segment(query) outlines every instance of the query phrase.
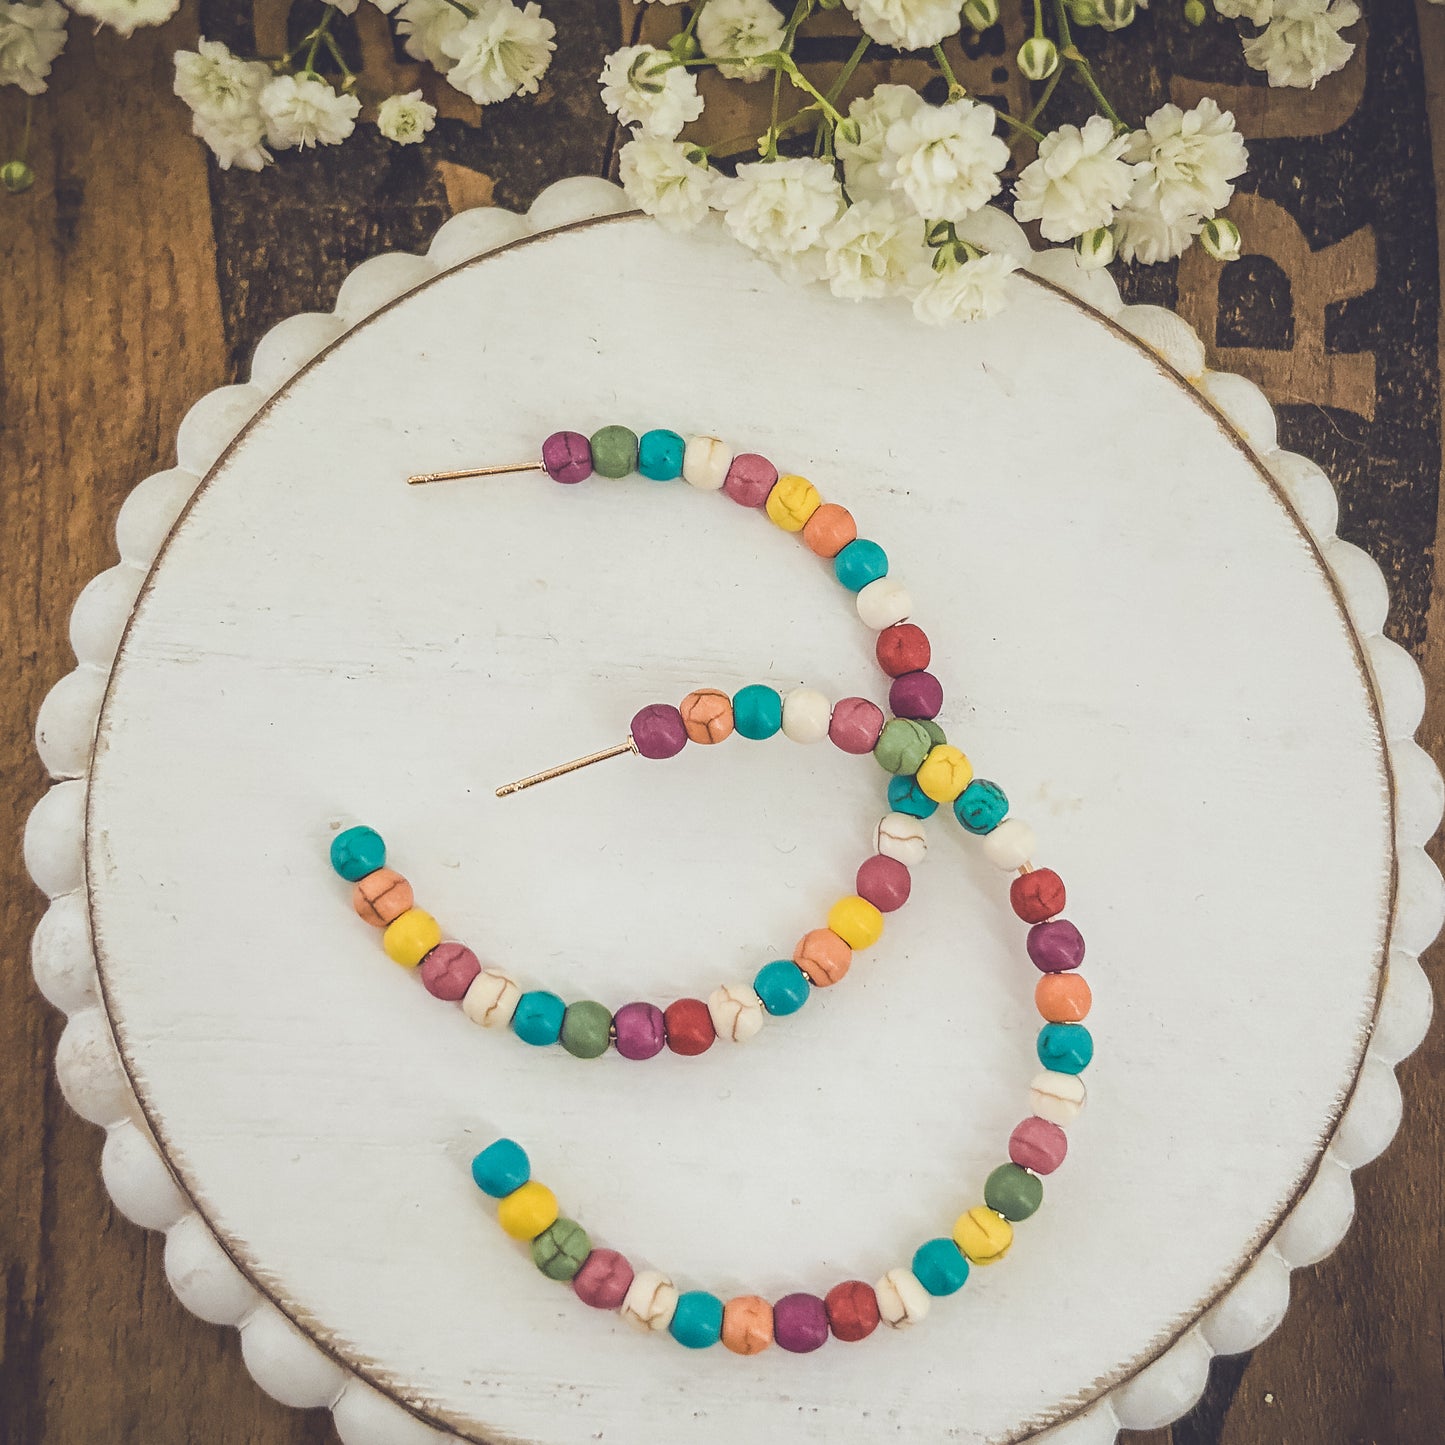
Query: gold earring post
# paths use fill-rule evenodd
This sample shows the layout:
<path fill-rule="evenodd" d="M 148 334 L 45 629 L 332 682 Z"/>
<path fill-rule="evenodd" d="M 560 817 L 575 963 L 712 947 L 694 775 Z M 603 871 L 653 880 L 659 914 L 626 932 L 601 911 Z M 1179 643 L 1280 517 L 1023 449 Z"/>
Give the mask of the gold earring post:
<path fill-rule="evenodd" d="M 509 464 L 457 470 L 432 472 L 411 475 L 407 479 L 408 485 L 421 485 L 444 481 L 543 470 L 545 465 L 540 461 L 530 461 L 525 463 Z"/>
<path fill-rule="evenodd" d="M 502 798 L 600 762 L 629 753 L 637 753 L 637 746 L 630 735 L 626 741 L 612 747 L 548 769 L 503 786 L 496 789 L 496 797 Z"/>

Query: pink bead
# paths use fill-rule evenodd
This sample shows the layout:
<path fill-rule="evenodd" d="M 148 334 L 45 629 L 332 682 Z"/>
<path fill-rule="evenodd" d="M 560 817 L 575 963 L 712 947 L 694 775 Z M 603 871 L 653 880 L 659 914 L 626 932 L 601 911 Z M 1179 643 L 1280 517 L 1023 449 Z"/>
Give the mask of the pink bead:
<path fill-rule="evenodd" d="M 599 1248 L 592 1250 L 572 1281 L 572 1287 L 578 1298 L 591 1307 L 612 1310 L 620 1307 L 633 1280 L 634 1271 L 627 1259 L 615 1250 Z"/>
<path fill-rule="evenodd" d="M 832 742 L 844 752 L 859 755 L 872 752 L 884 725 L 884 714 L 873 702 L 857 696 L 841 699 L 835 706 L 831 717 L 828 736 Z"/>
<path fill-rule="evenodd" d="M 913 719 L 934 719 L 941 710 L 943 703 L 943 689 L 938 679 L 929 672 L 920 670 L 906 673 L 896 678 L 890 686 L 889 701 L 891 710 L 898 717 Z"/>
<path fill-rule="evenodd" d="M 1062 918 L 1036 924 L 1027 933 L 1026 947 L 1031 959 L 1042 972 L 1058 972 L 1077 968 L 1083 960 L 1085 949 L 1084 941 L 1078 929 L 1069 921 Z"/>
<path fill-rule="evenodd" d="M 593 466 L 589 439 L 580 433 L 564 431 L 550 435 L 543 443 L 542 458 L 544 468 L 550 477 L 559 483 L 574 484 L 584 480 L 592 474 Z"/>
<path fill-rule="evenodd" d="M 907 901 L 911 888 L 911 878 L 908 868 L 899 860 L 882 855 L 876 855 L 867 859 L 859 868 L 856 877 L 856 893 L 884 913 L 895 911 Z"/>
<path fill-rule="evenodd" d="M 664 1048 L 666 1039 L 665 1018 L 663 1012 L 654 1005 L 644 1002 L 635 1002 L 623 1006 L 614 1015 L 615 1044 L 619 1055 L 632 1060 L 644 1060 L 655 1056 Z"/>
<path fill-rule="evenodd" d="M 688 741 L 687 727 L 678 708 L 665 704 L 651 704 L 640 710 L 632 719 L 630 733 L 637 752 L 646 759 L 665 759 L 673 757 L 685 747 Z"/>
<path fill-rule="evenodd" d="M 418 969 L 425 988 L 434 996 L 447 1001 L 460 1001 L 480 971 L 480 964 L 474 953 L 464 945 L 454 942 L 443 942 L 426 954 Z"/>
<path fill-rule="evenodd" d="M 1047 1175 L 1057 1169 L 1067 1154 L 1067 1136 L 1058 1125 L 1039 1117 L 1031 1117 L 1021 1122 L 1012 1133 L 1009 1143 L 1009 1154 L 1012 1162 L 1038 1175 Z"/>
<path fill-rule="evenodd" d="M 757 454 L 743 453 L 734 457 L 724 481 L 722 490 L 733 500 L 743 506 L 759 508 L 764 506 L 768 496 L 778 479 L 778 472 L 771 462 Z"/>

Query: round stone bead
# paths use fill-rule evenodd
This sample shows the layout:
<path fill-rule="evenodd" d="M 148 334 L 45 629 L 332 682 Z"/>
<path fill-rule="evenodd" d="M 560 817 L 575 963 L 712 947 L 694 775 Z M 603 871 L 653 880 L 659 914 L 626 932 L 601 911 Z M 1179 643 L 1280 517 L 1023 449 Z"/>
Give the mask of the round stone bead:
<path fill-rule="evenodd" d="M 1046 1021 L 1072 1023 L 1081 1021 L 1088 1016 L 1092 1003 L 1091 989 L 1085 979 L 1076 972 L 1044 974 L 1038 981 L 1035 990 L 1035 1001 L 1038 1012 Z"/>
<path fill-rule="evenodd" d="M 1006 817 L 1009 804 L 1006 796 L 998 785 L 988 780 L 975 778 L 954 803 L 954 813 L 959 822 L 968 832 L 978 835 L 985 835 L 993 831 Z"/>
<path fill-rule="evenodd" d="M 490 1197 L 501 1199 L 515 1192 L 530 1180 L 530 1164 L 527 1154 L 519 1144 L 507 1138 L 499 1138 L 476 1155 L 471 1166 L 473 1179 L 479 1189 Z"/>
<path fill-rule="evenodd" d="M 836 578 L 847 590 L 857 593 L 871 583 L 886 576 L 888 569 L 887 555 L 880 545 L 868 539 L 855 539 L 842 548 L 833 560 Z"/>
<path fill-rule="evenodd" d="M 972 1265 L 986 1265 L 996 1262 L 1007 1254 L 1013 1239 L 1012 1225 L 995 1211 L 985 1206 L 977 1206 L 958 1218 L 954 1225 L 953 1241 Z"/>
<path fill-rule="evenodd" d="M 610 1047 L 612 1018 L 611 1012 L 599 1002 L 584 1000 L 571 1003 L 565 1008 L 559 1039 L 563 1048 L 575 1057 L 589 1059 L 601 1056 Z"/>
<path fill-rule="evenodd" d="M 856 952 L 874 945 L 882 935 L 884 922 L 882 913 L 875 904 L 857 895 L 843 898 L 834 904 L 827 917 L 828 928 L 838 935 Z"/>
<path fill-rule="evenodd" d="M 587 437 L 577 432 L 561 431 L 548 436 L 542 446 L 542 458 L 544 469 L 554 481 L 565 484 L 576 484 L 591 476 L 593 471 L 591 447 Z"/>
<path fill-rule="evenodd" d="M 884 726 L 885 719 L 882 710 L 869 700 L 858 697 L 843 698 L 834 708 L 829 727 L 828 737 L 840 750 L 853 755 L 862 755 L 873 751 Z"/>
<path fill-rule="evenodd" d="M 419 967 L 419 975 L 427 991 L 437 998 L 450 1002 L 460 1002 L 480 972 L 480 964 L 474 952 L 459 942 L 443 942 L 426 954 Z"/>
<path fill-rule="evenodd" d="M 767 498 L 766 511 L 769 518 L 782 530 L 792 533 L 800 532 L 821 504 L 821 498 L 814 484 L 799 476 L 786 474 L 779 477 Z"/>
<path fill-rule="evenodd" d="M 820 742 L 828 736 L 831 720 L 832 706 L 825 694 L 810 688 L 798 688 L 790 691 L 783 697 L 781 726 L 783 734 L 793 741 L 806 744 Z"/>
<path fill-rule="evenodd" d="M 722 492 L 740 505 L 755 508 L 765 507 L 768 496 L 778 480 L 778 472 L 771 462 L 758 454 L 744 453 L 734 457 L 723 484 Z"/>
<path fill-rule="evenodd" d="M 531 1249 L 533 1262 L 544 1275 L 559 1282 L 572 1282 L 591 1252 L 591 1243 L 586 1231 L 575 1221 L 560 1218 L 533 1239 Z"/>
<path fill-rule="evenodd" d="M 1043 1196 L 1043 1184 L 1039 1178 L 1013 1163 L 998 1166 L 987 1178 L 984 1193 L 987 1206 L 1011 1222 L 1019 1222 L 1032 1216 L 1040 1207 Z"/>
<path fill-rule="evenodd" d="M 732 700 L 735 727 L 739 735 L 750 740 L 766 740 L 780 731 L 782 724 L 782 698 L 774 688 L 756 684 L 744 687 L 735 694 Z"/>
<path fill-rule="evenodd" d="M 911 878 L 908 868 L 896 859 L 882 854 L 877 854 L 865 860 L 858 870 L 855 884 L 858 895 L 885 914 L 899 909 L 908 899 L 911 889 Z"/>
<path fill-rule="evenodd" d="M 793 1353 L 809 1353 L 821 1347 L 827 1340 L 829 1333 L 828 1319 L 824 1299 L 806 1293 L 792 1293 L 778 1300 L 773 1306 L 774 1338 L 778 1347 Z"/>
<path fill-rule="evenodd" d="M 618 425 L 603 427 L 591 436 L 590 444 L 593 466 L 598 475 L 614 479 L 628 476 L 636 469 L 637 461 L 638 438 L 632 430 Z"/>
<path fill-rule="evenodd" d="M 892 1328 L 907 1328 L 927 1317 L 930 1309 L 931 1297 L 910 1270 L 896 1267 L 888 1272 L 873 1286 L 881 1319 Z"/>
<path fill-rule="evenodd" d="M 918 785 L 915 776 L 897 775 L 890 779 L 887 789 L 888 806 L 897 812 L 922 820 L 931 817 L 938 809 L 938 803 L 926 795 Z"/>
<path fill-rule="evenodd" d="M 830 986 L 845 976 L 851 965 L 852 949 L 841 937 L 830 929 L 813 929 L 803 936 L 795 948 L 793 961 L 814 985 L 820 987 Z"/>
<path fill-rule="evenodd" d="M 507 1027 L 511 1022 L 522 992 L 515 980 L 500 970 L 483 968 L 462 999 L 462 1010 L 472 1021 L 485 1027 Z"/>
<path fill-rule="evenodd" d="M 645 433 L 639 438 L 637 469 L 643 476 L 653 480 L 672 480 L 681 476 L 685 449 L 684 439 L 672 430 L 656 429 Z"/>
<path fill-rule="evenodd" d="M 874 757 L 886 771 L 899 775 L 915 775 L 933 746 L 932 737 L 918 720 L 894 717 L 885 724 L 873 750 Z"/>
<path fill-rule="evenodd" d="M 1009 1155 L 1012 1162 L 1037 1175 L 1047 1175 L 1055 1171 L 1065 1159 L 1068 1147 L 1067 1136 L 1059 1126 L 1035 1115 L 1020 1122 L 1012 1132 L 1009 1142 Z"/>
<path fill-rule="evenodd" d="M 856 524 L 850 512 L 838 504 L 824 503 L 812 515 L 804 527 L 802 535 L 805 545 L 817 556 L 832 559 L 857 536 Z"/>
<path fill-rule="evenodd" d="M 878 1302 L 873 1287 L 860 1280 L 849 1280 L 834 1286 L 823 1299 L 831 1331 L 835 1338 L 843 1342 L 857 1342 L 872 1334 L 880 1321 Z"/>
<path fill-rule="evenodd" d="M 962 794 L 972 777 L 972 767 L 967 757 L 957 748 L 945 743 L 932 748 L 915 775 L 920 790 L 939 803 L 952 803 Z"/>
<path fill-rule="evenodd" d="M 915 720 L 928 736 L 930 741 L 930 748 L 941 746 L 947 743 L 947 737 L 942 727 L 935 719 L 920 718 Z"/>
<path fill-rule="evenodd" d="M 332 840 L 330 847 L 330 861 L 335 871 L 347 881 L 356 882 L 384 867 L 386 855 L 385 844 L 379 834 L 369 827 L 357 826 L 343 831 Z"/>
<path fill-rule="evenodd" d="M 664 1012 L 664 1024 L 667 1046 L 673 1052 L 682 1056 L 696 1056 L 710 1048 L 716 1038 L 716 1032 L 707 1004 L 697 998 L 685 998 L 674 1001 Z"/>
<path fill-rule="evenodd" d="M 1052 918 L 1063 910 L 1066 902 L 1065 886 L 1057 873 L 1050 868 L 1036 868 L 1012 880 L 1010 887 L 1010 902 L 1017 916 L 1025 922 L 1036 924 Z"/>
<path fill-rule="evenodd" d="M 1036 1049 L 1040 1063 L 1049 1071 L 1065 1074 L 1078 1075 L 1091 1063 L 1093 1055 L 1093 1041 L 1088 1029 L 1083 1024 L 1065 1023 L 1046 1023 L 1038 1035 Z"/>
<path fill-rule="evenodd" d="M 1035 1115 L 1063 1127 L 1070 1125 L 1077 1117 L 1086 1102 L 1086 1091 L 1082 1079 L 1066 1073 L 1046 1071 L 1036 1075 L 1030 1085 L 1030 1108 Z"/>
<path fill-rule="evenodd" d="M 678 1292 L 670 1279 L 658 1271 L 646 1270 L 635 1274 L 620 1308 L 621 1317 L 635 1327 L 645 1331 L 659 1332 L 667 1329 L 671 1323 L 679 1298 Z"/>
<path fill-rule="evenodd" d="M 720 440 L 710 436 L 693 436 L 687 442 L 684 454 L 682 476 L 688 484 L 700 490 L 715 491 L 722 488 L 733 459 L 731 449 Z"/>
<path fill-rule="evenodd" d="M 717 1343 L 721 1337 L 724 1308 L 721 1298 L 705 1291 L 688 1291 L 679 1295 L 668 1330 L 677 1342 L 691 1349 L 702 1349 Z"/>
<path fill-rule="evenodd" d="M 911 1267 L 914 1276 L 932 1296 L 939 1297 L 953 1294 L 961 1288 L 968 1279 L 969 1265 L 960 1248 L 951 1238 L 936 1238 L 920 1246 L 913 1256 Z"/>
<path fill-rule="evenodd" d="M 1085 949 L 1084 939 L 1075 925 L 1064 919 L 1055 919 L 1033 925 L 1029 930 L 1026 939 L 1026 947 L 1031 959 L 1041 972 L 1051 973 L 1068 971 L 1077 968 L 1083 960 Z"/>
<path fill-rule="evenodd" d="M 1014 872 L 1028 863 L 1036 845 L 1035 835 L 1028 824 L 1016 817 L 1007 817 L 983 837 L 982 850 L 987 858 L 1003 871 Z"/>
<path fill-rule="evenodd" d="M 740 1296 L 727 1301 L 724 1307 L 721 1338 L 725 1347 L 732 1352 L 741 1355 L 756 1355 L 773 1344 L 773 1317 L 772 1306 L 759 1296 Z"/>
<path fill-rule="evenodd" d="M 785 1016 L 797 1012 L 808 1000 L 809 986 L 807 976 L 797 964 L 790 960 L 775 960 L 761 967 L 754 979 L 753 988 L 768 1013 L 774 1016 Z"/>
<path fill-rule="evenodd" d="M 880 855 L 896 860 L 908 868 L 915 867 L 924 860 L 927 850 L 927 836 L 922 820 L 903 812 L 890 812 L 880 820 L 875 835 L 875 848 Z"/>
<path fill-rule="evenodd" d="M 375 927 L 384 928 L 402 914 L 412 908 L 415 902 L 413 890 L 409 882 L 401 875 L 388 868 L 380 868 L 356 882 L 352 896 L 353 909 L 363 920 Z"/>
<path fill-rule="evenodd" d="M 898 677 L 910 672 L 926 669 L 931 661 L 931 646 L 926 635 L 920 627 L 907 621 L 886 628 L 880 633 L 875 644 L 875 655 L 882 670 L 890 677 Z"/>
<path fill-rule="evenodd" d="M 498 1209 L 498 1222 L 508 1235 L 515 1239 L 530 1241 L 545 1231 L 557 1220 L 559 1213 L 556 1197 L 549 1188 L 534 1180 L 529 1180 L 501 1200 Z"/>
<path fill-rule="evenodd" d="M 537 1046 L 544 1046 L 556 1043 L 559 1039 L 566 1008 L 564 1000 L 549 991 L 535 990 L 521 994 L 511 1021 L 513 1030 L 524 1042 Z"/>
<path fill-rule="evenodd" d="M 715 689 L 699 689 L 690 693 L 682 700 L 679 709 L 688 738 L 693 742 L 706 745 L 721 742 L 734 732 L 734 720 L 732 702 L 728 695 Z"/>
<path fill-rule="evenodd" d="M 755 1036 L 761 1028 L 765 1014 L 761 999 L 750 985 L 734 984 L 720 986 L 709 996 L 707 1004 L 717 1037 L 732 1042 L 744 1042 Z"/>
<path fill-rule="evenodd" d="M 441 942 L 441 929 L 435 918 L 424 910 L 415 907 L 401 914 L 387 926 L 383 934 L 383 946 L 388 956 L 404 967 L 416 967 L 428 953 Z"/>
<path fill-rule="evenodd" d="M 582 1302 L 594 1308 L 612 1310 L 620 1308 L 633 1281 L 634 1272 L 628 1260 L 617 1251 L 609 1249 L 593 1249 L 572 1279 L 573 1291 Z"/>
<path fill-rule="evenodd" d="M 645 1002 L 634 1002 L 625 1005 L 617 1011 L 613 1019 L 617 1052 L 624 1058 L 640 1061 L 654 1057 L 665 1048 L 666 1034 L 664 1015 L 655 1005 Z"/>
<path fill-rule="evenodd" d="M 943 705 L 943 688 L 938 679 L 928 671 L 916 671 L 903 674 L 892 681 L 889 693 L 890 710 L 898 717 L 920 719 L 931 719 L 936 717 Z"/>
<path fill-rule="evenodd" d="M 667 704 L 651 704 L 638 711 L 631 720 L 630 734 L 638 753 L 646 759 L 664 759 L 673 757 L 686 746 L 689 736 L 681 712 L 677 708 Z"/>
<path fill-rule="evenodd" d="M 902 583 L 891 577 L 885 576 L 867 584 L 856 595 L 856 609 L 861 621 L 875 631 L 886 629 L 908 617 L 913 609 L 912 597 Z"/>

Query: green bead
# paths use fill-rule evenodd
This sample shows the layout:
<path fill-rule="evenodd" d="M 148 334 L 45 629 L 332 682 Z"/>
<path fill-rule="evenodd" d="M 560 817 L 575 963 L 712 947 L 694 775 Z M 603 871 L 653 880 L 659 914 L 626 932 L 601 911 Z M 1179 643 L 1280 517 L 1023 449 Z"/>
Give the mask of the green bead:
<path fill-rule="evenodd" d="M 741 736 L 751 740 L 766 740 L 780 731 L 782 723 L 782 698 L 775 689 L 762 685 L 750 685 L 740 690 L 733 698 L 735 731 Z"/>
<path fill-rule="evenodd" d="M 531 1250 L 533 1260 L 539 1270 L 549 1278 L 561 1282 L 570 1282 L 581 1268 L 591 1251 L 590 1239 L 584 1229 L 574 1221 L 560 1217 L 546 1230 L 532 1241 Z"/>
<path fill-rule="evenodd" d="M 1010 1221 L 1017 1222 L 1028 1218 L 1039 1209 L 1043 1196 L 1043 1184 L 1040 1178 L 1015 1163 L 998 1166 L 987 1178 L 984 1194 L 986 1206 Z"/>
<path fill-rule="evenodd" d="M 596 1001 L 579 1001 L 568 1005 L 563 1016 L 560 1037 L 560 1042 L 565 1050 L 576 1057 L 588 1059 L 602 1055 L 609 1048 L 612 1014 L 606 1007 Z"/>
<path fill-rule="evenodd" d="M 590 443 L 594 472 L 609 479 L 626 477 L 636 469 L 638 454 L 638 438 L 634 432 L 625 427 L 613 425 L 602 428 L 591 436 Z"/>
<path fill-rule="evenodd" d="M 765 964 L 755 977 L 753 986 L 768 1014 L 774 1016 L 784 1016 L 798 1011 L 808 999 L 809 985 L 807 977 L 795 962 L 787 958 Z"/>
<path fill-rule="evenodd" d="M 916 774 L 933 745 L 932 735 L 921 721 L 910 719 L 893 718 L 886 723 L 873 750 L 874 757 L 885 770 L 896 775 L 911 775 Z"/>
<path fill-rule="evenodd" d="M 932 746 L 940 746 L 946 744 L 947 738 L 943 729 L 934 719 L 918 719 L 919 724 L 928 732 Z"/>
<path fill-rule="evenodd" d="M 656 429 L 647 432 L 639 439 L 637 469 L 643 476 L 653 480 L 672 480 L 681 476 L 685 447 L 684 439 L 673 431 Z"/>

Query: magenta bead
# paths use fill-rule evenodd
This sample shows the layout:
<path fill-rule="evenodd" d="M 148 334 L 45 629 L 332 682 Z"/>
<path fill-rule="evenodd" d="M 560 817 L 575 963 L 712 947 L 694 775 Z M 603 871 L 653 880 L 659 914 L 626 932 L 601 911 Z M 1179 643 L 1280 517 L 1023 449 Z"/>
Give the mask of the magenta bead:
<path fill-rule="evenodd" d="M 687 729 L 680 712 L 676 707 L 666 704 L 652 704 L 643 708 L 633 717 L 630 728 L 631 737 L 638 753 L 648 759 L 664 759 L 673 757 L 684 748 L 688 740 Z"/>
<path fill-rule="evenodd" d="M 613 1023 L 617 1051 L 624 1057 L 633 1060 L 644 1060 L 655 1056 L 664 1048 L 666 1035 L 664 1013 L 654 1005 L 644 1002 L 635 1002 L 623 1006 L 614 1016 Z"/>
<path fill-rule="evenodd" d="M 1067 1155 L 1067 1137 L 1059 1126 L 1042 1118 L 1031 1117 L 1021 1122 L 1012 1133 L 1009 1143 L 1009 1154 L 1012 1162 L 1038 1175 L 1047 1175 L 1057 1169 Z"/>
<path fill-rule="evenodd" d="M 577 432 L 563 431 L 552 434 L 544 441 L 542 449 L 543 466 L 550 477 L 559 483 L 570 484 L 581 482 L 592 474 L 593 467 L 590 443 L 587 437 Z"/>
<path fill-rule="evenodd" d="M 773 1307 L 774 1341 L 778 1347 L 796 1353 L 807 1353 L 818 1349 L 828 1339 L 829 1331 L 826 1307 L 823 1299 L 804 1293 L 793 1293 L 777 1301 Z"/>
<path fill-rule="evenodd" d="M 913 671 L 897 677 L 891 685 L 889 695 L 890 707 L 895 716 L 910 719 L 934 719 L 941 710 L 943 703 L 943 688 L 938 679 L 928 671 Z"/>
<path fill-rule="evenodd" d="M 418 969 L 423 983 L 431 994 L 443 1000 L 455 1002 L 461 1000 L 480 971 L 480 963 L 474 953 L 464 945 L 454 942 L 443 942 L 425 955 Z"/>
<path fill-rule="evenodd" d="M 851 754 L 860 755 L 871 752 L 877 742 L 885 721 L 883 712 L 871 701 L 856 696 L 839 700 L 832 713 L 828 734 L 831 741 L 843 751 Z"/>
<path fill-rule="evenodd" d="M 895 911 L 907 901 L 911 888 L 911 878 L 908 868 L 899 860 L 882 855 L 876 855 L 864 861 L 856 875 L 856 893 L 884 913 Z"/>
<path fill-rule="evenodd" d="M 778 472 L 771 462 L 758 454 L 742 453 L 734 457 L 725 478 L 722 491 L 738 504 L 749 507 L 763 507 L 778 478 Z"/>
<path fill-rule="evenodd" d="M 1033 925 L 1028 932 L 1026 945 L 1030 958 L 1042 972 L 1049 973 L 1076 969 L 1083 960 L 1085 949 L 1084 940 L 1076 927 L 1069 920 L 1055 919 Z"/>
<path fill-rule="evenodd" d="M 615 1250 L 599 1248 L 591 1251 L 572 1281 L 572 1287 L 578 1298 L 591 1307 L 612 1310 L 620 1307 L 634 1278 L 633 1268 L 625 1257 Z"/>

